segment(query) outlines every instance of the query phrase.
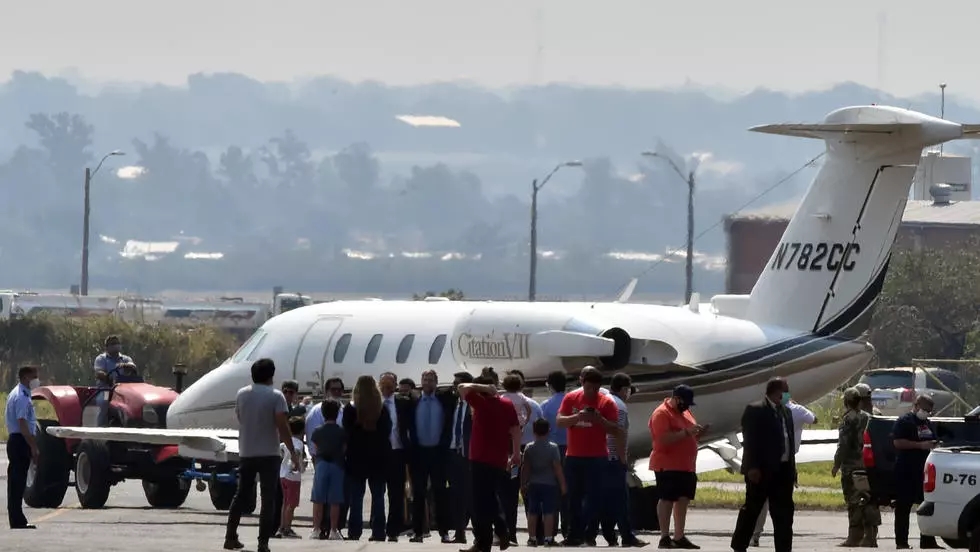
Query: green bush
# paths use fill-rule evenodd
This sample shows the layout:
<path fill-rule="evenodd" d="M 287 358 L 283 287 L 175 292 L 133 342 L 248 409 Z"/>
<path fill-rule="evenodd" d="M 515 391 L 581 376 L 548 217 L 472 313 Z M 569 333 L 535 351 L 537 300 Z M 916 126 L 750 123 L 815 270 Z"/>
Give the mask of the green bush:
<path fill-rule="evenodd" d="M 206 326 L 184 327 L 130 324 L 112 317 L 72 318 L 49 315 L 40 315 L 0 321 L 0 380 L 4 385 L 3 390 L 9 390 L 16 382 L 16 373 L 19 366 L 29 363 L 40 365 L 42 383 L 88 385 L 93 384 L 93 361 L 103 350 L 104 339 L 109 335 L 118 335 L 122 341 L 124 353 L 132 357 L 147 382 L 167 386 L 173 385 L 172 367 L 177 363 L 184 364 L 188 373 L 185 382 L 189 384 L 215 367 L 234 352 L 239 343 L 233 336 L 222 330 Z"/>

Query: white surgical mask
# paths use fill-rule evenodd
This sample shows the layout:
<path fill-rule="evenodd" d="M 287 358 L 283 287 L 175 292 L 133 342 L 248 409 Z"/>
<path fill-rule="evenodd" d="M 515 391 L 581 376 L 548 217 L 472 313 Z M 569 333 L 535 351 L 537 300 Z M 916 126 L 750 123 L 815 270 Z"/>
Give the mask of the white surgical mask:
<path fill-rule="evenodd" d="M 928 419 L 929 415 L 929 413 L 924 410 L 916 410 L 916 415 L 918 419 L 924 421 Z"/>
<path fill-rule="evenodd" d="M 30 380 L 28 385 L 31 390 L 38 388 L 41 384 L 40 380 L 37 378 L 33 378 L 35 379 Z"/>

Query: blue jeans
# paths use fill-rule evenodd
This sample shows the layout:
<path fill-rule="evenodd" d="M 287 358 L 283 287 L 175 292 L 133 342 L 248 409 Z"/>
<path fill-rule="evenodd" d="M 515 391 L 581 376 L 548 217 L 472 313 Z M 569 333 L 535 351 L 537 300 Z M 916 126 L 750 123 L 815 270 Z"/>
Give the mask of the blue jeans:
<path fill-rule="evenodd" d="M 565 473 L 569 502 L 568 506 L 569 518 L 569 533 L 566 538 L 574 543 L 578 543 L 583 541 L 588 527 L 595 522 L 602 497 L 605 477 L 596 477 L 595 474 L 604 474 L 607 470 L 608 459 L 604 457 L 585 457 L 565 456 Z"/>
<path fill-rule="evenodd" d="M 371 513 L 370 518 L 371 538 L 377 540 L 384 540 L 386 523 L 385 510 L 385 494 L 387 483 L 384 474 L 377 474 L 366 479 L 361 477 L 350 477 L 348 481 L 351 489 L 350 499 L 348 529 L 348 538 L 354 540 L 359 539 L 363 530 L 363 505 L 366 487 L 370 487 L 371 497 Z"/>

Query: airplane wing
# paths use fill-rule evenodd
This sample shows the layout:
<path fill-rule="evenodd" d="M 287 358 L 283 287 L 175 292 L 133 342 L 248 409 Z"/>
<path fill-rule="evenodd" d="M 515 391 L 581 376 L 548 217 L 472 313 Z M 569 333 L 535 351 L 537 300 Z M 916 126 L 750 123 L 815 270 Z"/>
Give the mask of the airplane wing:
<path fill-rule="evenodd" d="M 238 431 L 230 429 L 188 429 L 120 428 L 116 427 L 108 428 L 51 426 L 46 429 L 47 433 L 58 438 L 82 439 L 142 443 L 158 445 L 178 445 L 178 454 L 183 457 L 203 460 L 207 459 L 222 462 L 232 460 L 238 455 Z"/>
<path fill-rule="evenodd" d="M 741 446 L 742 434 L 738 433 L 739 448 L 737 450 L 728 440 L 721 440 L 706 444 L 699 450 L 697 459 L 696 470 L 698 474 L 724 469 L 736 474 L 741 468 Z M 832 461 L 836 452 L 838 439 L 838 430 L 805 430 L 802 436 L 800 449 L 796 456 L 796 462 L 800 464 L 818 462 Z M 654 473 L 648 469 L 649 463 L 647 458 L 641 458 L 634 463 L 635 474 L 642 483 L 653 483 L 655 479 Z"/>

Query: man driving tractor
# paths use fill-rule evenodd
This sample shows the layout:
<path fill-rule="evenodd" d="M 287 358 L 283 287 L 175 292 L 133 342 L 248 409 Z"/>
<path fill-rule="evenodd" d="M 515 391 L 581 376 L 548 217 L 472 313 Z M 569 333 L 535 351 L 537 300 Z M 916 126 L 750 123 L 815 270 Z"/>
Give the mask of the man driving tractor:
<path fill-rule="evenodd" d="M 102 388 L 111 388 L 112 384 L 127 381 L 136 370 L 132 358 L 121 353 L 121 343 L 119 337 L 115 335 L 110 335 L 105 339 L 104 344 L 105 351 L 95 358 L 94 363 L 96 386 Z M 98 426 L 103 427 L 108 426 L 108 391 L 102 391 L 96 399 L 99 407 Z"/>

